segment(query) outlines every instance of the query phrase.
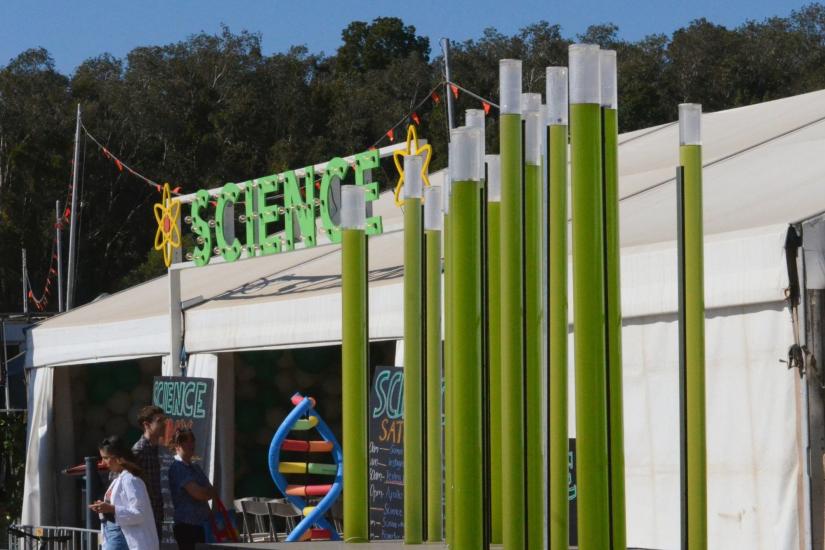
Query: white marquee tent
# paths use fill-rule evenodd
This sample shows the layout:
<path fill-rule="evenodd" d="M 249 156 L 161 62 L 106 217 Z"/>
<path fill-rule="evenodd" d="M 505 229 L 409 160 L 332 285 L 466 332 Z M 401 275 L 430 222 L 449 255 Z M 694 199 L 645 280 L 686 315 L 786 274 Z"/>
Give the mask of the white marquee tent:
<path fill-rule="evenodd" d="M 807 382 L 780 362 L 794 343 L 805 344 L 805 292 L 825 288 L 825 226 L 817 221 L 825 206 L 825 91 L 703 116 L 708 460 L 709 548 L 809 548 L 812 529 L 822 529 L 822 508 L 812 524 L 812 508 L 823 488 L 811 485 L 807 458 L 809 439 Z M 623 341 L 628 545 L 650 548 L 679 548 L 678 362 L 677 328 L 675 171 L 678 160 L 678 127 L 673 123 L 621 135 L 620 145 Z M 327 245 L 295 252 L 181 271 L 183 345 L 203 374 L 217 377 L 219 362 L 230 352 L 330 344 L 340 342 L 340 247 Z M 50 498 L 55 490 L 43 466 L 53 463 L 56 440 L 52 402 L 59 370 L 52 367 L 164 355 L 169 352 L 169 294 L 167 277 L 161 277 L 43 322 L 29 333 L 27 367 L 35 371 L 32 393 L 24 523 L 43 524 L 57 519 Z M 370 239 L 370 335 L 373 340 L 402 338 L 402 249 L 401 216 L 386 193 L 375 207 L 384 216 L 385 234 Z M 803 300 L 797 339 L 785 289 L 793 286 L 784 252 L 790 223 L 802 234 L 804 253 L 799 260 Z M 821 470 L 821 456 L 817 454 L 810 468 Z M 231 395 L 217 407 L 231 407 Z"/>

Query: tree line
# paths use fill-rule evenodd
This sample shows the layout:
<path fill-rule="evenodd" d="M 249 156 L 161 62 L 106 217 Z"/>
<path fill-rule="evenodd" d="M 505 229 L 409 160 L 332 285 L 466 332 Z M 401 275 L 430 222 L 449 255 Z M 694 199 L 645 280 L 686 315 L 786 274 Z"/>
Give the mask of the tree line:
<path fill-rule="evenodd" d="M 41 294 L 51 256 L 56 200 L 65 203 L 70 188 L 76 104 L 82 104 L 84 126 L 113 154 L 147 176 L 189 192 L 297 167 L 367 149 L 443 80 L 443 59 L 416 29 L 397 18 L 379 18 L 369 22 L 354 21 L 342 31 L 342 44 L 333 55 L 311 53 L 300 45 L 268 56 L 261 52 L 261 35 L 243 31 L 235 33 L 224 27 L 216 34 L 201 33 L 171 45 L 136 47 L 122 59 L 106 54 L 85 60 L 71 75 L 60 74 L 46 49 L 29 49 L 0 68 L 0 311 L 21 311 L 21 248 L 26 248 L 34 294 Z M 700 18 L 670 34 L 653 34 L 636 41 L 623 40 L 615 24 L 592 25 L 581 36 L 564 36 L 561 27 L 541 20 L 509 36 L 488 28 L 479 38 L 453 44 L 450 61 L 453 81 L 496 103 L 499 58 L 522 58 L 525 91 L 544 92 L 544 67 L 566 64 L 568 44 L 589 41 L 618 51 L 620 130 L 627 131 L 676 120 L 678 102 L 702 102 L 705 111 L 727 109 L 825 88 L 825 5 L 816 2 L 791 13 L 728 28 Z M 151 205 L 160 199 L 156 190 L 119 168 L 85 137 L 81 138 L 77 305 L 163 273 L 161 254 L 152 250 L 155 228 Z M 433 170 L 446 165 L 447 124 L 444 103 L 426 100 L 419 110 L 420 133 L 434 145 Z M 478 101 L 462 93 L 456 102 L 457 122 L 462 124 L 464 108 L 481 108 Z M 488 150 L 498 151 L 497 117 L 488 117 Z M 388 163 L 381 181 L 392 182 L 395 174 Z M 47 310 L 56 310 L 57 298 L 53 291 Z M 403 140 L 404 126 L 394 136 Z"/>

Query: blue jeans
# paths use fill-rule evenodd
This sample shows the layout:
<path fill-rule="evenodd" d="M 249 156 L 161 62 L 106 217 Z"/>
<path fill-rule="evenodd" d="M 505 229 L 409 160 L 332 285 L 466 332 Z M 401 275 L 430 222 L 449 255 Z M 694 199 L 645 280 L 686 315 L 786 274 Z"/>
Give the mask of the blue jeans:
<path fill-rule="evenodd" d="M 108 521 L 104 521 L 103 528 L 105 542 L 103 546 L 103 550 L 128 550 L 127 542 L 121 528 L 114 522 Z"/>

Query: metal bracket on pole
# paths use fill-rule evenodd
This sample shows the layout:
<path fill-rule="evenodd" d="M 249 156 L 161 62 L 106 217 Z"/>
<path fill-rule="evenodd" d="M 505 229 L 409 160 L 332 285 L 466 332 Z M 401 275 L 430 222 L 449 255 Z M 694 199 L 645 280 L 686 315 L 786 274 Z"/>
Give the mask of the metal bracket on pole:
<path fill-rule="evenodd" d="M 182 317 L 181 294 L 181 274 L 179 269 L 168 269 L 169 295 L 169 364 L 162 374 L 166 376 L 181 376 L 182 372 L 180 359 L 182 343 Z"/>

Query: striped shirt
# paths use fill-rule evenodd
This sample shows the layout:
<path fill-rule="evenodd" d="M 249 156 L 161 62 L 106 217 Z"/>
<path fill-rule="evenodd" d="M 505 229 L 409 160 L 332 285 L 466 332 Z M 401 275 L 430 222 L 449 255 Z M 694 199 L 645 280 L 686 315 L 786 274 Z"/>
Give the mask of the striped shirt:
<path fill-rule="evenodd" d="M 148 493 L 158 533 L 160 537 L 162 523 L 164 518 L 163 509 L 163 501 L 161 491 L 161 472 L 159 456 L 159 450 L 157 445 L 152 445 L 145 436 L 141 436 L 132 448 L 137 464 L 143 471 L 143 477 Z"/>

